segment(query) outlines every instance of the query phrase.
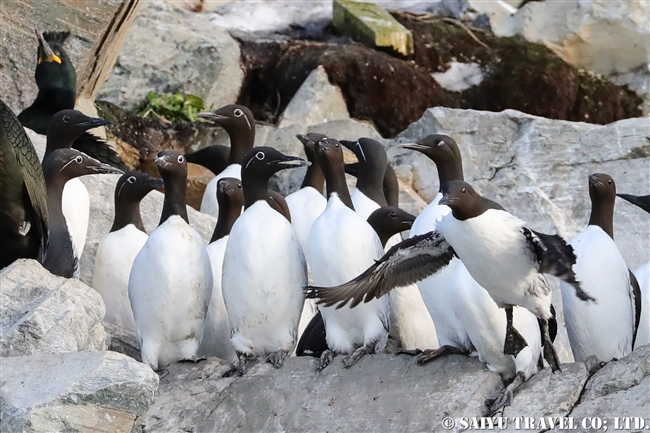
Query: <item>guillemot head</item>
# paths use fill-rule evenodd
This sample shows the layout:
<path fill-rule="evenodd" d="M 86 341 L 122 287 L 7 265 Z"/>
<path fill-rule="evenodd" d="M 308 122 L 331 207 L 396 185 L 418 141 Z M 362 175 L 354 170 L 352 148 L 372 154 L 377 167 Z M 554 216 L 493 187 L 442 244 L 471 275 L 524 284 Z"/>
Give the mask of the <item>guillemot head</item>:
<path fill-rule="evenodd" d="M 244 198 L 242 184 L 241 180 L 229 177 L 218 179 L 217 188 L 217 199 L 220 204 L 228 202 L 231 207 L 240 208 L 244 205 Z"/>
<path fill-rule="evenodd" d="M 170 150 L 159 152 L 155 160 L 159 172 L 164 179 L 168 175 L 173 174 L 187 176 L 187 166 L 185 156 L 176 151 Z"/>
<path fill-rule="evenodd" d="M 139 202 L 150 192 L 157 189 L 161 189 L 164 187 L 164 183 L 162 179 L 153 177 L 145 173 L 138 171 L 129 171 L 121 176 L 119 180 L 117 181 L 115 191 L 115 197 L 129 201 Z"/>
<path fill-rule="evenodd" d="M 361 163 L 370 164 L 374 166 L 383 166 L 384 164 L 388 164 L 385 148 L 376 140 L 362 137 L 355 141 L 341 140 L 340 143 L 349 150 L 353 152 L 359 161 Z"/>
<path fill-rule="evenodd" d="M 216 110 L 199 112 L 196 117 L 207 119 L 221 126 L 229 132 L 229 134 L 236 131 L 254 131 L 255 127 L 254 117 L 251 111 L 246 107 L 242 105 L 233 104 L 224 106 Z"/>
<path fill-rule="evenodd" d="M 77 137 L 88 130 L 109 124 L 109 122 L 101 118 L 93 118 L 88 116 L 77 110 L 71 109 L 58 111 L 50 120 L 47 131 L 48 143 L 51 143 L 55 138 L 58 143 L 67 143 L 71 144 Z"/>
<path fill-rule="evenodd" d="M 368 218 L 367 221 L 377 233 L 383 241 L 385 237 L 386 240 L 392 236 L 403 231 L 410 229 L 416 218 L 415 216 L 399 208 L 391 206 L 384 206 L 374 211 Z"/>
<path fill-rule="evenodd" d="M 612 177 L 606 174 L 600 173 L 596 173 L 588 176 L 589 188 L 589 193 L 592 203 L 599 202 L 614 202 L 616 195 L 616 186 Z"/>
<path fill-rule="evenodd" d="M 471 185 L 463 181 L 456 180 L 445 183 L 444 195 L 438 205 L 446 205 L 450 207 L 455 218 L 459 220 L 464 220 L 482 215 L 487 209 L 500 208 L 500 206 L 490 200 L 486 199 L 480 195 L 473 189 Z"/>
<path fill-rule="evenodd" d="M 443 184 L 454 180 L 463 180 L 462 159 L 458 146 L 454 139 L 444 134 L 433 134 L 419 140 L 414 143 L 406 143 L 399 146 L 403 148 L 417 151 L 425 155 L 435 163 L 438 170 L 441 191 L 444 189 Z"/>
<path fill-rule="evenodd" d="M 102 163 L 95 159 L 75 149 L 69 149 L 65 148 L 55 150 L 46 157 L 43 164 L 44 171 L 48 172 L 64 179 L 68 180 L 85 175 L 92 174 L 122 174 L 122 171 L 107 164 Z"/>
<path fill-rule="evenodd" d="M 256 147 L 250 150 L 246 155 L 244 159 L 244 165 L 241 173 L 253 171 L 261 175 L 270 177 L 277 172 L 284 169 L 311 165 L 308 161 L 298 157 L 286 155 L 271 147 L 264 146 L 262 147 Z"/>

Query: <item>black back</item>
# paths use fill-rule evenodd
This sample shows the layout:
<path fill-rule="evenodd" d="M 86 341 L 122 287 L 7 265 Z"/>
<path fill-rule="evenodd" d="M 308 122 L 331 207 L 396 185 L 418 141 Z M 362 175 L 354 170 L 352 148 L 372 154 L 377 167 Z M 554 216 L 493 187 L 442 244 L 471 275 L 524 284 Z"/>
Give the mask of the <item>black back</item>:
<path fill-rule="evenodd" d="M 311 320 L 308 324 L 299 340 L 296 350 L 296 356 L 311 356 L 319 358 L 324 351 L 328 350 L 328 347 L 326 339 L 326 329 L 320 310 Z"/>

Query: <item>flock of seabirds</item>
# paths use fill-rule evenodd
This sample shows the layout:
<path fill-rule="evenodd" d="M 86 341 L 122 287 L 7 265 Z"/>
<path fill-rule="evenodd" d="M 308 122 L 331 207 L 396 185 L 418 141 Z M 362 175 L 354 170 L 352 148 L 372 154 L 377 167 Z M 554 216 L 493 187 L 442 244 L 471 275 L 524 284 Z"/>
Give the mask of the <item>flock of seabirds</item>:
<path fill-rule="evenodd" d="M 108 122 L 75 111 L 76 74 L 63 46 L 69 32 L 37 33 L 39 43 L 35 76 L 39 91 L 34 103 L 17 116 L 0 100 L 0 236 L 3 240 L 0 268 L 19 258 L 34 258 L 55 275 L 78 278 L 79 259 L 84 247 L 89 217 L 89 194 L 78 178 L 86 174 L 123 173 L 115 185 L 115 219 L 110 231 L 98 246 L 91 286 L 104 297 L 106 320 L 136 333 L 143 362 L 158 371 L 177 361 L 216 356 L 233 362 L 232 374 L 243 374 L 261 356 L 278 368 L 289 354 L 319 356 L 317 371 L 323 370 L 339 354 L 348 368 L 365 355 L 384 351 L 390 334 L 403 353 L 417 356 L 420 365 L 448 353 L 475 354 L 509 384 L 500 397 L 488 404 L 495 411 L 509 404 L 516 388 L 548 363 L 554 372 L 561 368 L 553 343 L 558 328 L 545 273 L 560 278 L 565 322 L 575 361 L 583 361 L 592 354 L 604 361 L 620 358 L 650 341 L 648 317 L 649 263 L 632 274 L 613 241 L 613 219 L 616 189 L 613 178 L 601 173 L 588 176 L 592 210 L 587 228 L 569 241 L 536 231 L 464 182 L 461 153 L 453 137 L 436 133 L 401 146 L 420 153 L 436 164 L 440 189 L 434 200 L 417 217 L 398 208 L 399 185 L 382 144 L 372 139 L 345 141 L 314 133 L 299 135 L 308 161 L 268 147 L 254 147 L 255 119 L 246 106 L 230 105 L 197 115 L 225 128 L 230 137 L 230 147 L 216 145 L 185 155 L 171 150 L 160 152 L 155 160 L 162 179 L 128 169 L 107 143 L 86 132 Z M 218 218 L 208 247 L 189 223 L 185 199 L 188 162 L 201 164 L 216 173 L 206 188 L 200 210 Z M 147 236 L 138 205 L 149 192 L 164 188 L 165 196 L 159 226 Z M 301 188 L 286 197 L 267 188 L 270 177 L 281 170 L 308 166 Z M 45 156 L 41 164 L 23 126 L 47 136 Z M 650 213 L 650 196 L 618 195 Z M 357 155 L 358 163 L 344 164 L 343 147 Z M 357 176 L 356 190 L 349 192 L 345 172 Z M 408 229 L 411 235 L 402 242 L 400 234 Z"/>

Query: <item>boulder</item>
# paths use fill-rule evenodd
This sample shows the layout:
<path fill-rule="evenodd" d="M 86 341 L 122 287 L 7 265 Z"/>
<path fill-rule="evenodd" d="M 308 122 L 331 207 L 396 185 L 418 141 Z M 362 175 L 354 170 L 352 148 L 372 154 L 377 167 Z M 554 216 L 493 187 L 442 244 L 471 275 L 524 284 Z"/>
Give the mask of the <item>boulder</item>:
<path fill-rule="evenodd" d="M 330 84 L 328 76 L 321 65 L 309 74 L 307 78 L 300 87 L 283 113 L 279 121 L 279 128 L 293 124 L 298 124 L 306 126 L 327 122 L 333 120 L 349 119 L 349 115 L 346 104 L 340 89 Z"/>
<path fill-rule="evenodd" d="M 444 357 L 423 367 L 418 367 L 412 357 L 382 354 L 363 357 L 358 364 L 349 369 L 344 368 L 340 356 L 320 374 L 314 371 L 317 360 L 313 358 L 287 358 L 283 367 L 277 370 L 262 361 L 240 378 L 221 378 L 222 374 L 228 370 L 228 365 L 214 357 L 197 364 L 186 363 L 173 365 L 168 368 L 169 374 L 161 380 L 158 397 L 147 414 L 147 430 L 153 432 L 180 429 L 187 431 L 358 431 L 439 431 L 443 417 L 482 416 L 486 414 L 485 400 L 496 396 L 503 386 L 499 375 L 489 371 L 476 359 L 454 355 Z"/>
<path fill-rule="evenodd" d="M 503 17 L 497 22 L 491 20 L 492 28 L 496 35 L 509 36 L 515 34 L 521 34 L 528 40 L 546 45 L 569 64 L 603 75 L 628 72 L 642 65 L 650 63 L 650 48 L 647 41 L 650 36 L 650 5 L 646 2 L 619 0 L 597 0 L 586 2 L 578 0 L 561 1 L 529 2 L 520 9 L 510 18 Z"/>
<path fill-rule="evenodd" d="M 105 350 L 105 332 L 101 323 L 106 311 L 101 296 L 82 282 L 53 275 L 34 260 L 20 259 L 0 271 L 0 278 L 2 289 L 0 296 L 0 322 L 2 326 L 0 342 L 0 357 L 63 353 L 68 352 Z"/>
<path fill-rule="evenodd" d="M 136 360 L 141 362 L 141 351 L 135 333 L 108 322 L 104 321 L 102 323 L 106 333 L 106 346 L 107 350 L 124 354 Z"/>
<path fill-rule="evenodd" d="M 650 404 L 650 395 L 648 391 L 650 387 L 650 344 L 639 348 L 620 360 L 610 362 L 592 376 L 585 388 L 584 393 L 579 403 L 573 409 L 570 416 L 578 420 L 576 432 L 587 432 L 594 431 L 596 426 L 584 424 L 585 420 L 596 415 L 607 425 L 609 430 L 641 431 L 649 429 L 648 408 Z M 630 420 L 633 424 L 626 425 L 621 418 L 626 417 L 636 417 L 645 422 L 645 426 L 635 426 L 634 422 L 639 420 Z"/>
<path fill-rule="evenodd" d="M 413 55 L 413 34 L 394 19 L 387 11 L 377 4 L 360 2 L 352 0 L 334 0 L 332 25 L 342 33 L 348 35 L 361 42 L 380 49 L 387 49 L 403 56 Z"/>
<path fill-rule="evenodd" d="M 2 389 L 0 396 L 1 417 L 0 430 L 5 431 L 42 432 L 60 431 L 73 432 L 93 431 L 100 432 L 141 432 L 144 424 L 144 417 L 153 400 L 159 377 L 148 367 L 124 355 L 113 352 L 80 352 L 54 355 L 3 358 Z"/>
<path fill-rule="evenodd" d="M 128 109 L 133 109 L 144 101 L 148 92 L 180 92 L 194 94 L 204 99 L 207 109 L 212 105 L 217 107 L 232 103 L 237 100 L 244 76 L 240 64 L 240 47 L 228 33 L 210 22 L 206 17 L 177 8 L 170 4 L 157 2 L 144 2 L 127 35 L 126 40 L 111 74 L 104 84 L 97 98 L 111 102 Z"/>

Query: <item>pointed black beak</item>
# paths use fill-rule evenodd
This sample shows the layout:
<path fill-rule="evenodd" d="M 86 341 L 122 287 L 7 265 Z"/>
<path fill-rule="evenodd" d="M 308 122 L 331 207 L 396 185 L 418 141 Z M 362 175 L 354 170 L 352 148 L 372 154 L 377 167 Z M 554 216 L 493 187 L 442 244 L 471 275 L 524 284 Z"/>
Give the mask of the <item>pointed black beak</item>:
<path fill-rule="evenodd" d="M 310 162 L 298 157 L 292 156 L 286 156 L 286 154 L 282 160 L 276 161 L 276 165 L 278 165 L 283 168 L 293 168 L 312 165 Z"/>
<path fill-rule="evenodd" d="M 341 140 L 339 140 L 339 143 L 349 150 L 353 152 L 354 154 L 354 149 L 355 149 L 358 143 L 357 141 Z"/>
<path fill-rule="evenodd" d="M 227 120 L 228 118 L 227 116 L 219 114 L 213 111 L 202 111 L 204 112 L 199 112 L 196 116 L 196 117 L 204 119 L 210 120 L 216 123 L 219 123 L 219 121 Z"/>
<path fill-rule="evenodd" d="M 453 200 L 453 198 L 450 198 L 446 193 L 439 202 L 438 204 L 441 205 L 449 205 Z"/>
<path fill-rule="evenodd" d="M 95 162 L 91 164 L 86 166 L 87 169 L 94 172 L 96 174 L 124 174 L 123 170 L 118 169 L 107 164 L 101 163 L 99 161 L 95 161 Z"/>
<path fill-rule="evenodd" d="M 152 177 L 147 181 L 147 185 L 153 190 L 153 189 L 158 190 L 160 191 L 164 189 L 164 182 L 162 178 L 158 178 Z"/>
<path fill-rule="evenodd" d="M 91 129 L 110 124 L 111 123 L 106 120 L 101 118 L 88 118 L 90 119 L 86 121 L 78 124 L 78 126 L 84 127 L 87 129 Z"/>
<path fill-rule="evenodd" d="M 416 143 L 405 143 L 398 146 L 405 149 L 416 150 L 414 151 L 424 152 L 424 151 L 429 149 L 429 147 L 427 146 Z"/>

